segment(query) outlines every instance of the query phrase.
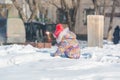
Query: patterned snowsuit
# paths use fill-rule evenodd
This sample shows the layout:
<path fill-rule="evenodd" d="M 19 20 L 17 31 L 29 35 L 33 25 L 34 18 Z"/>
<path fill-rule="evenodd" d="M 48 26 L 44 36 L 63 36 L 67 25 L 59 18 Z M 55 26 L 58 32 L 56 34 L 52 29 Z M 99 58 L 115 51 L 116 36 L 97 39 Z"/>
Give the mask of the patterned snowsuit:
<path fill-rule="evenodd" d="M 55 54 L 55 56 L 63 56 L 74 59 L 78 59 L 80 56 L 80 49 L 79 44 L 76 38 L 76 35 L 67 28 L 66 28 L 58 35 L 60 36 L 56 39 L 58 44 L 57 43 L 58 48 Z"/>

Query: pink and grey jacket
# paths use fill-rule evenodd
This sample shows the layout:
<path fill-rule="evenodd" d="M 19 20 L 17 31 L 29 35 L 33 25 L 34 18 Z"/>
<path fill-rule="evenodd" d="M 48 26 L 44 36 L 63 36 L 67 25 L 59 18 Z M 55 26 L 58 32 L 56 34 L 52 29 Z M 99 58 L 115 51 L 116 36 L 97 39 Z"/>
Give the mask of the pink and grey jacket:
<path fill-rule="evenodd" d="M 80 49 L 79 44 L 76 38 L 76 35 L 72 32 L 68 29 L 70 28 L 65 28 L 59 35 L 57 39 L 56 38 L 58 48 L 55 54 L 53 55 L 58 56 L 63 56 L 74 59 L 78 59 L 80 56 Z"/>

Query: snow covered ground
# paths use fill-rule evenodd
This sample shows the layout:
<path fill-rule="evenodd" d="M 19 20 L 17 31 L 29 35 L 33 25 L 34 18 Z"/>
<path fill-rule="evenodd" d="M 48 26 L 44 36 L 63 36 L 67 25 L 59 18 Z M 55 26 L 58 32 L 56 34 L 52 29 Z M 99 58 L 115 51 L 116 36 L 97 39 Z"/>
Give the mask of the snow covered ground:
<path fill-rule="evenodd" d="M 114 45 L 111 43 L 105 41 L 103 42 L 104 44 L 103 48 L 93 47 L 87 47 L 87 45 L 86 41 L 80 41 L 81 55 L 80 59 L 72 59 L 57 57 L 52 57 L 51 54 L 54 53 L 57 47 L 56 46 L 52 46 L 52 48 L 48 48 L 40 49 L 30 46 L 32 45 L 26 45 L 28 46 L 14 44 L 12 45 L 6 45 L 0 46 L 0 80 L 120 80 L 120 44 Z"/>

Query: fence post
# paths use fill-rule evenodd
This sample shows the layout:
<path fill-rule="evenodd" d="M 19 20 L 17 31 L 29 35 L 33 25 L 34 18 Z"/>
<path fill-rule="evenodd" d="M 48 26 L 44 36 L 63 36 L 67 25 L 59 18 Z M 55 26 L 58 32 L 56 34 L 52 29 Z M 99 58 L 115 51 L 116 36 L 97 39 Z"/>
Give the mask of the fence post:
<path fill-rule="evenodd" d="M 87 32 L 88 36 L 88 46 L 90 47 L 94 47 L 98 46 L 99 47 L 103 47 L 103 36 L 104 22 L 104 16 L 100 15 L 88 15 L 87 18 L 87 28 L 88 34 Z"/>

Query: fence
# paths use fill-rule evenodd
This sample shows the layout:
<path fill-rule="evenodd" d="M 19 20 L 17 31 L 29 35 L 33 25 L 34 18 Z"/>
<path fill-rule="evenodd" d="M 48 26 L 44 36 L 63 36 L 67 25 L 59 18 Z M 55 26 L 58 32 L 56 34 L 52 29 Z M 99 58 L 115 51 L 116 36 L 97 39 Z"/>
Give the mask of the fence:
<path fill-rule="evenodd" d="M 26 40 L 32 42 L 33 42 L 37 40 L 39 42 L 46 42 L 47 40 L 46 30 L 47 31 L 49 31 L 52 35 L 53 31 L 54 33 L 55 27 L 56 24 L 45 24 L 38 22 L 29 22 L 27 23 L 23 23 L 25 24 L 26 34 Z M 51 36 L 53 40 L 54 40 L 52 36 Z"/>

